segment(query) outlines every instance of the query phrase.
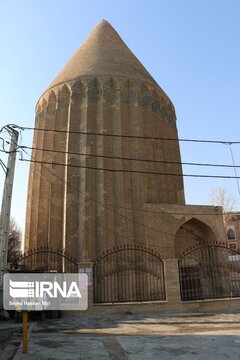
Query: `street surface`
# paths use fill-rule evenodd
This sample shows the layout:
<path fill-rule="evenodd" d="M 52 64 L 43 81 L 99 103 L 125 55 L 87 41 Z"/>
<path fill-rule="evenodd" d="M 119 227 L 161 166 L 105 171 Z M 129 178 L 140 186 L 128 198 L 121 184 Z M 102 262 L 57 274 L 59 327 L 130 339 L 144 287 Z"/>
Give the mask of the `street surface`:
<path fill-rule="evenodd" d="M 28 354 L 23 354 L 20 346 L 13 360 L 33 359 L 38 360 L 44 359 L 53 360 L 57 359 L 72 360 L 76 359 L 83 360 L 158 360 L 188 360 L 192 359 L 201 360 L 240 360 L 240 313 L 232 313 L 230 314 L 198 314 L 164 315 L 156 314 L 134 315 L 94 315 L 88 316 L 84 315 L 58 319 L 51 319 L 40 322 L 31 323 L 28 350 Z"/>

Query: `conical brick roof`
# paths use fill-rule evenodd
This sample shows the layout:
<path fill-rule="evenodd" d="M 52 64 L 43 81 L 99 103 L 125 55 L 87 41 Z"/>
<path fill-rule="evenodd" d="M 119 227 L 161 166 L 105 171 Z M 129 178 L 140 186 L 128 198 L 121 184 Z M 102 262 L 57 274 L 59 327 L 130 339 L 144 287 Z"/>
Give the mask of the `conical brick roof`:
<path fill-rule="evenodd" d="M 94 29 L 90 34 L 85 41 L 63 68 L 54 80 L 49 87 L 50 88 L 58 84 L 72 80 L 82 76 L 115 75 L 119 75 L 146 80 L 155 85 L 157 84 L 150 74 L 127 46 L 111 25 L 106 20 L 102 20 Z"/>

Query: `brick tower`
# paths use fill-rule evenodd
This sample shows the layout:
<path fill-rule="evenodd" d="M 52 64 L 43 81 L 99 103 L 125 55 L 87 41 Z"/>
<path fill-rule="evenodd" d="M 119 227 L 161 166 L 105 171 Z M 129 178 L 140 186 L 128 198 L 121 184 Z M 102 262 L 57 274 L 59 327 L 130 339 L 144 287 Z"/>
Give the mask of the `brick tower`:
<path fill-rule="evenodd" d="M 146 204 L 184 205 L 184 197 L 181 162 L 178 141 L 155 140 L 150 137 L 177 138 L 175 108 L 168 97 L 107 21 L 103 20 L 96 27 L 43 94 L 37 104 L 35 127 L 42 130 L 35 130 L 33 147 L 37 149 L 33 151 L 29 180 L 27 207 L 25 249 L 46 246 L 50 246 L 70 253 L 80 262 L 93 262 L 109 248 L 126 244 L 148 245 L 152 236 L 146 235 L 146 223 L 143 209 Z M 169 176 L 160 174 L 177 174 L 181 176 Z"/>

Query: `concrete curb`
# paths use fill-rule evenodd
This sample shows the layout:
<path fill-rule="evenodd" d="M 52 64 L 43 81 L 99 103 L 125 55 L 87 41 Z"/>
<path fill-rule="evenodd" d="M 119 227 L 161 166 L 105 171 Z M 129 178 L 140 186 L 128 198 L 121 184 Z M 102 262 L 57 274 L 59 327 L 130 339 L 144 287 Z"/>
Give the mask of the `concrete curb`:
<path fill-rule="evenodd" d="M 16 353 L 15 354 L 12 360 L 16 360 L 18 359 L 21 354 L 22 356 L 23 350 L 23 341 L 21 341 L 21 342 Z M 33 329 L 35 325 L 35 323 L 31 323 L 29 327 L 28 328 L 28 342 L 29 344 L 29 340 Z"/>

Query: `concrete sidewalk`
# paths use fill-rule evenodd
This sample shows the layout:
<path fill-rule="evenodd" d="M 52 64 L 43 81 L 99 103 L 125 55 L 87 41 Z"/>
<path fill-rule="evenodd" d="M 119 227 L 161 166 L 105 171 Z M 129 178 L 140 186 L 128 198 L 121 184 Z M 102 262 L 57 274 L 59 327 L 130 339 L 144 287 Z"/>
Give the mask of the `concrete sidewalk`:
<path fill-rule="evenodd" d="M 0 360 L 8 360 L 12 359 L 17 350 L 18 349 L 21 342 L 21 333 L 22 327 L 21 323 L 16 323 L 12 320 L 1 320 L 0 323 Z"/>
<path fill-rule="evenodd" d="M 146 315 L 125 315 L 121 316 L 113 315 L 101 315 L 81 316 L 51 320 L 35 323 L 30 337 L 28 354 L 23 354 L 20 347 L 13 360 L 32 359 L 46 359 L 50 360 L 59 359 L 105 360 L 109 359 L 120 360 L 130 359 L 135 360 L 154 360 L 158 359 L 165 360 L 187 360 L 192 359 L 201 360 L 205 359 L 216 360 L 240 360 L 240 313 L 234 314 L 213 314 L 169 315 L 150 314 Z"/>

